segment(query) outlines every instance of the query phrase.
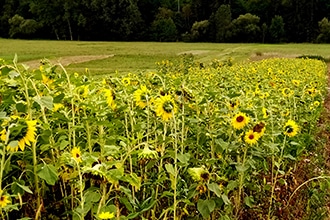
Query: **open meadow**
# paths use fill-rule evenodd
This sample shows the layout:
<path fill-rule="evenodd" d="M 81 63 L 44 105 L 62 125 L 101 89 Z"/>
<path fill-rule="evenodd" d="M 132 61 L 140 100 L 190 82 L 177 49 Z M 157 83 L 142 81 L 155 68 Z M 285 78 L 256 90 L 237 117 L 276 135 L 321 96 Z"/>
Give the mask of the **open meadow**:
<path fill-rule="evenodd" d="M 0 219 L 7 219 L 160 219 L 182 220 L 197 219 L 223 220 L 238 219 L 328 219 L 330 181 L 329 170 L 329 142 L 330 123 L 327 74 L 330 45 L 308 44 L 285 44 L 281 45 L 188 43 L 32 41 L 0 39 L 0 185 Z"/>
<path fill-rule="evenodd" d="M 231 59 L 235 62 L 275 57 L 286 57 L 290 58 L 302 55 L 320 55 L 327 59 L 330 58 L 330 44 L 229 44 L 201 43 L 187 43 L 177 42 L 173 43 L 141 42 L 91 42 L 69 41 L 22 40 L 0 39 L 0 57 L 6 60 L 13 60 L 15 53 L 18 57 L 18 62 L 28 63 L 36 67 L 41 59 L 46 58 L 51 60 L 55 63 L 67 60 L 73 62 L 66 67 L 69 72 L 84 72 L 87 67 L 93 75 L 103 75 L 112 74 L 117 71 L 126 73 L 131 72 L 136 72 L 148 70 L 155 70 L 156 62 L 164 60 L 174 60 L 181 54 L 193 54 L 196 61 L 208 64 L 215 59 L 222 61 Z M 84 56 L 91 56 L 92 61 L 84 60 Z"/>

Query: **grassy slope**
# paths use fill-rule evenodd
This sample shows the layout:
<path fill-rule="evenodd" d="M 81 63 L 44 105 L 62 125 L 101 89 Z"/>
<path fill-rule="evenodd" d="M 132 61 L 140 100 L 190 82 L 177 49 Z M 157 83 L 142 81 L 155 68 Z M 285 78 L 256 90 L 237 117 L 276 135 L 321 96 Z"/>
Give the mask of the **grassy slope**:
<path fill-rule="evenodd" d="M 142 70 L 155 69 L 155 62 L 165 60 L 171 60 L 177 57 L 181 53 L 188 53 L 193 52 L 197 61 L 207 63 L 214 59 L 224 60 L 230 57 L 237 62 L 245 60 L 258 53 L 271 56 L 296 56 L 304 54 L 316 54 L 329 58 L 330 45 L 312 44 L 282 44 L 278 45 L 260 44 L 226 44 L 204 43 L 185 43 L 181 42 L 171 43 L 147 42 L 90 42 L 72 41 L 16 40 L 0 39 L 0 57 L 6 60 L 11 60 L 17 54 L 20 62 L 32 60 L 39 60 L 43 58 L 54 59 L 67 56 L 88 55 L 113 55 L 115 56 L 102 60 L 98 60 L 77 64 L 71 64 L 67 69 L 71 71 L 83 72 L 87 66 L 92 74 L 104 74 L 113 73 L 117 70 L 120 72 L 134 72 Z"/>

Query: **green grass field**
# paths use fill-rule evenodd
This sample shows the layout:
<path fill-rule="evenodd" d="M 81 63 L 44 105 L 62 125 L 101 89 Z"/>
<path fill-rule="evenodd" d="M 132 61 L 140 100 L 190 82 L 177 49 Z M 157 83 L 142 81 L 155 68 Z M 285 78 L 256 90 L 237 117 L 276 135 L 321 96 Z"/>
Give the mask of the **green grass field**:
<path fill-rule="evenodd" d="M 302 55 L 319 55 L 329 59 L 330 45 L 324 44 L 278 44 L 274 45 L 266 44 L 226 44 L 204 43 L 186 43 L 180 42 L 170 43 L 148 42 L 92 42 L 70 41 L 21 40 L 0 39 L 0 57 L 6 60 L 12 60 L 17 53 L 19 62 L 24 63 L 33 60 L 37 61 L 46 58 L 52 60 L 62 60 L 70 56 L 97 55 L 112 55 L 109 58 L 89 61 L 81 63 L 71 64 L 66 67 L 69 72 L 83 72 L 87 67 L 90 71 L 92 75 L 112 74 L 116 71 L 121 72 L 134 72 L 139 71 L 152 70 L 156 67 L 155 63 L 159 61 L 176 59 L 181 54 L 193 54 L 196 61 L 201 62 L 208 63 L 215 59 L 222 60 L 232 58 L 234 62 L 240 62 L 252 59 L 257 59 L 271 57 L 294 57 Z"/>

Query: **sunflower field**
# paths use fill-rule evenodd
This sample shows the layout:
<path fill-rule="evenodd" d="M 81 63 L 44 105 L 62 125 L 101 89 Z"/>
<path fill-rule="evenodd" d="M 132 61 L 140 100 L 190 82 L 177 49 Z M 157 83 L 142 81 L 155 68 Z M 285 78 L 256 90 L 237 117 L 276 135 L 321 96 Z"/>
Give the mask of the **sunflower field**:
<path fill-rule="evenodd" d="M 318 119 L 322 110 L 326 91 L 326 65 L 323 61 L 308 59 L 271 59 L 240 64 L 215 60 L 207 65 L 195 62 L 192 56 L 186 55 L 175 61 L 162 61 L 157 64 L 157 71 L 122 75 L 116 74 L 97 80 L 90 77 L 89 72 L 69 74 L 62 65 L 53 65 L 46 60 L 42 61 L 39 69 L 32 70 L 27 66 L 17 63 L 17 57 L 11 62 L 0 59 L 0 125 L 0 219 L 210 219 L 273 219 L 287 213 L 297 216 L 296 204 L 301 203 L 305 213 L 313 208 L 304 196 L 299 200 L 288 188 L 295 180 L 293 176 L 300 164 L 313 150 Z M 284 195 L 288 190 L 291 194 L 290 198 Z"/>

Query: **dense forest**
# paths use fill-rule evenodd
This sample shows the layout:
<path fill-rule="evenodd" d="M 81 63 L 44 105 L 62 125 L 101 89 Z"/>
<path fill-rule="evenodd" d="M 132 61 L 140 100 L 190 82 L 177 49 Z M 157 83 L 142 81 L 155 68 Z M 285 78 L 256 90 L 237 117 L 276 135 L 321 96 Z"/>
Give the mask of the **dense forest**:
<path fill-rule="evenodd" d="M 78 1 L 72 0 L 0 0 L 0 37 L 6 38 L 80 40 L 125 41 L 178 41 L 201 42 L 264 42 L 268 43 L 289 42 L 311 42 L 326 43 L 330 42 L 330 0 L 324 0 L 82 0 Z"/>

